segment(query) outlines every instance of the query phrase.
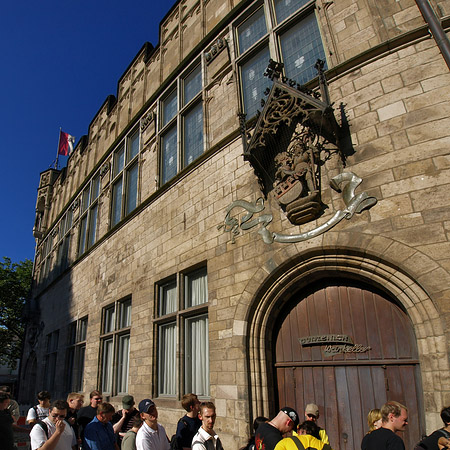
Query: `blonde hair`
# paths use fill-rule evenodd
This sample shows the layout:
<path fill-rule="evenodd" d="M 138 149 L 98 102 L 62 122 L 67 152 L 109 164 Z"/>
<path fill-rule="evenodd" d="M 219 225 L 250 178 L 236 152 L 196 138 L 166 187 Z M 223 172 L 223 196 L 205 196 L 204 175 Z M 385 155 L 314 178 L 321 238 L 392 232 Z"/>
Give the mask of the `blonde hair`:
<path fill-rule="evenodd" d="M 370 410 L 367 417 L 367 421 L 369 428 L 369 433 L 375 430 L 376 428 L 374 424 L 379 420 L 382 418 L 380 409 L 374 409 Z"/>
<path fill-rule="evenodd" d="M 84 395 L 79 393 L 73 392 L 71 393 L 69 393 L 67 397 L 67 402 L 74 399 L 79 399 L 84 400 Z"/>

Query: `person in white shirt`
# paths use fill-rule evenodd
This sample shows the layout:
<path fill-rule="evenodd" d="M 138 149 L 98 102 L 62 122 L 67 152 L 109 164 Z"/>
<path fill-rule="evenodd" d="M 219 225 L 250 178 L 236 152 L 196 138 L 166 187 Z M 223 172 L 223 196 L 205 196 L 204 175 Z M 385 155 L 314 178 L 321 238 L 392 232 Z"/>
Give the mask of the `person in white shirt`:
<path fill-rule="evenodd" d="M 27 415 L 26 420 L 27 424 L 35 424 L 38 420 L 42 420 L 48 416 L 51 396 L 48 391 L 40 391 L 37 396 L 39 404 L 30 408 Z"/>
<path fill-rule="evenodd" d="M 30 433 L 31 447 L 32 450 L 76 450 L 77 446 L 77 441 L 72 427 L 64 420 L 66 416 L 69 407 L 66 401 L 62 400 L 58 400 L 53 402 L 49 409 L 49 413 L 48 417 L 36 423 L 33 427 Z"/>
<path fill-rule="evenodd" d="M 136 450 L 170 450 L 169 440 L 163 426 L 157 423 L 158 413 L 155 403 L 149 399 L 144 399 L 139 403 L 138 407 L 143 423 L 136 436 Z"/>
<path fill-rule="evenodd" d="M 192 450 L 224 450 L 218 435 L 213 430 L 216 418 L 216 409 L 214 403 L 210 402 L 205 402 L 200 405 L 200 412 L 199 414 L 202 424 L 192 441 Z"/>

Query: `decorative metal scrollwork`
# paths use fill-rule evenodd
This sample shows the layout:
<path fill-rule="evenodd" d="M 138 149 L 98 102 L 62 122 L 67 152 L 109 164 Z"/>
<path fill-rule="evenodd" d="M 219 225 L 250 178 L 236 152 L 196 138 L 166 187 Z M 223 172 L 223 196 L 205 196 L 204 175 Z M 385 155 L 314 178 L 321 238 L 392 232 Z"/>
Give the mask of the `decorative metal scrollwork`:
<path fill-rule="evenodd" d="M 291 235 L 287 235 L 271 232 L 267 227 L 271 223 L 273 218 L 272 214 L 264 214 L 253 219 L 254 214 L 263 211 L 265 207 L 263 198 L 258 198 L 256 202 L 252 203 L 242 200 L 238 200 L 233 202 L 228 206 L 224 222 L 217 227 L 231 233 L 233 243 L 242 230 L 247 230 L 259 225 L 261 225 L 258 231 L 265 243 L 270 244 L 274 242 L 285 243 L 295 243 L 305 241 L 320 235 L 329 230 L 344 219 L 350 220 L 355 213 L 360 214 L 363 210 L 371 208 L 377 203 L 377 199 L 364 192 L 356 194 L 355 190 L 363 180 L 351 172 L 343 172 L 334 177 L 330 182 L 330 186 L 335 190 L 342 193 L 342 198 L 347 208 L 339 210 L 327 221 L 314 229 L 307 232 Z M 248 212 L 240 219 L 231 214 L 235 208 L 242 208 Z"/>

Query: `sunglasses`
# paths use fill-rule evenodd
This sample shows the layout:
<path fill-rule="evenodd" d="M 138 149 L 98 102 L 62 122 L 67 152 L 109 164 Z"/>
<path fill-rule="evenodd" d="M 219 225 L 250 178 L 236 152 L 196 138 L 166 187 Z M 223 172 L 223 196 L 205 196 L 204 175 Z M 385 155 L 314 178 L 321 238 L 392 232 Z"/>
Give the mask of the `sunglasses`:
<path fill-rule="evenodd" d="M 307 417 L 314 419 L 318 419 L 317 418 L 314 414 L 307 414 Z"/>
<path fill-rule="evenodd" d="M 55 418 L 65 419 L 66 417 L 66 415 L 52 414 L 51 414 L 53 418 L 54 418 L 57 419 Z"/>

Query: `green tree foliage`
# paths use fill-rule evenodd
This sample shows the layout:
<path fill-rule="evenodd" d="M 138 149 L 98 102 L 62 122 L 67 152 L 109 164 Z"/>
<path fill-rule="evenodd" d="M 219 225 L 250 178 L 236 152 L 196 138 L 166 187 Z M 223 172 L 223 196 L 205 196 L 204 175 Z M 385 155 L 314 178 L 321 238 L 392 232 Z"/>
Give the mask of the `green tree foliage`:
<path fill-rule="evenodd" d="M 26 298 L 29 294 L 31 283 L 33 262 L 28 259 L 19 263 L 12 263 L 10 258 L 4 257 L 2 262 L 0 262 L 0 363 L 8 365 L 15 369 L 17 360 L 21 355 L 22 342 L 24 337 L 24 325 L 22 317 L 22 313 Z"/>

